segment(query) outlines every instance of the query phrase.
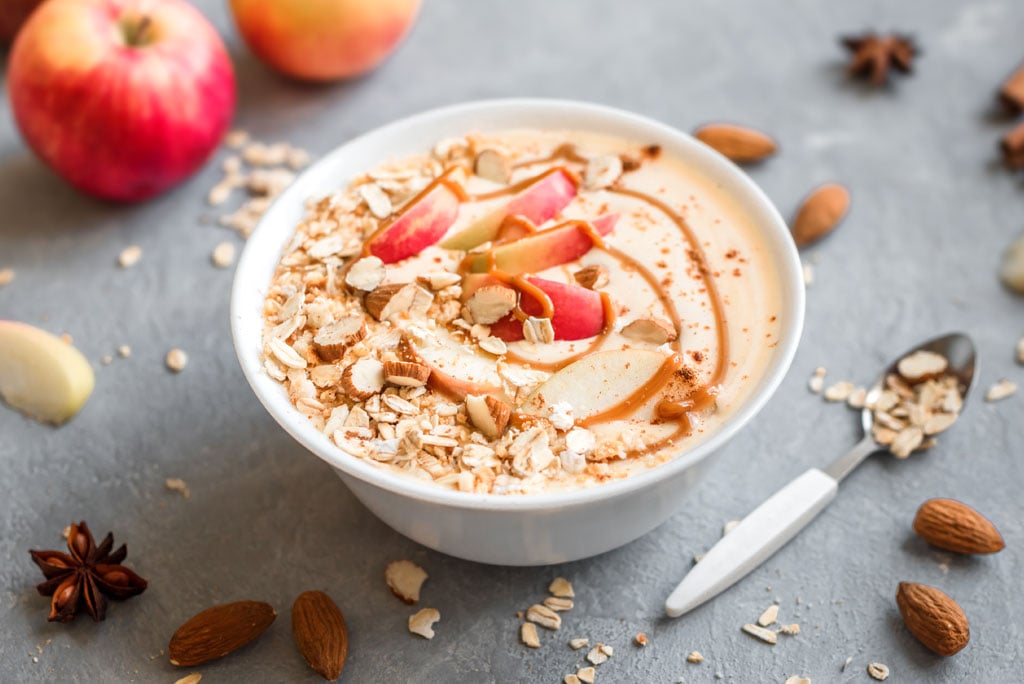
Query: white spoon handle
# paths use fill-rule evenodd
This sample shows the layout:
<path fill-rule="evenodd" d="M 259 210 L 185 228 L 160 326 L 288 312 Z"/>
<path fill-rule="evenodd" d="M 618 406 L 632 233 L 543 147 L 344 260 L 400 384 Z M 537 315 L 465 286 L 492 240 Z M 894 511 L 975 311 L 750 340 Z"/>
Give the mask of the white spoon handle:
<path fill-rule="evenodd" d="M 817 516 L 836 495 L 839 482 L 820 470 L 812 468 L 792 481 L 761 504 L 715 545 L 687 575 L 667 599 L 665 606 L 668 617 L 677 617 L 704 603 L 739 580 L 773 554 Z"/>

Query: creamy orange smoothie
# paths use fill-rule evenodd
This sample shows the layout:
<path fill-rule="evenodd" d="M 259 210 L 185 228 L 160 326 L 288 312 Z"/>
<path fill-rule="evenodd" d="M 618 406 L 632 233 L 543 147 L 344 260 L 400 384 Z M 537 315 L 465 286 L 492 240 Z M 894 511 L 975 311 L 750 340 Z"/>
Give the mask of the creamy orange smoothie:
<path fill-rule="evenodd" d="M 515 130 L 440 141 L 429 153 L 384 163 L 327 197 L 313 199 L 283 254 L 265 300 L 265 372 L 284 384 L 294 405 L 343 451 L 384 468 L 467 492 L 524 493 L 591 486 L 664 463 L 703 440 L 744 400 L 765 371 L 779 330 L 780 290 L 778 273 L 754 221 L 716 184 L 661 151 L 655 141 L 632 141 L 572 131 Z"/>

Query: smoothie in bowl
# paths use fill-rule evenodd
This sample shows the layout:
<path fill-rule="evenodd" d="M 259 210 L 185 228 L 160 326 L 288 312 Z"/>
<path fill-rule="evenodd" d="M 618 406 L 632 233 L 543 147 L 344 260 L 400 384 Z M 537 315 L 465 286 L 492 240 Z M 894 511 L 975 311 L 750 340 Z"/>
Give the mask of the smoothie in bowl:
<path fill-rule="evenodd" d="M 442 139 L 421 154 L 385 161 L 329 195 L 313 198 L 283 253 L 266 297 L 263 354 L 266 373 L 283 384 L 293 405 L 343 452 L 387 470 L 467 493 L 517 494 L 596 486 L 664 463 L 712 435 L 761 378 L 777 341 L 781 296 L 778 270 L 753 221 L 727 193 L 649 140 L 638 141 L 576 131 L 519 129 Z"/>

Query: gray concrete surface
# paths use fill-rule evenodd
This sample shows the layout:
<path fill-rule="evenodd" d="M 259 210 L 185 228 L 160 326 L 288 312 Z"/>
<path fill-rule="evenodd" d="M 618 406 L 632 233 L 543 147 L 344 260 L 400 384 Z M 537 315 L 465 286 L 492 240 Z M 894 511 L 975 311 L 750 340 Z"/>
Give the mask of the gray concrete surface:
<path fill-rule="evenodd" d="M 317 682 L 292 645 L 288 608 L 299 591 L 321 587 L 342 605 L 352 636 L 344 682 L 558 682 L 582 660 L 565 642 L 580 635 L 615 645 L 615 657 L 599 668 L 599 682 L 780 682 L 797 673 L 819 682 L 866 682 L 869 661 L 887 663 L 894 682 L 1017 682 L 1024 678 L 1024 568 L 1022 395 L 991 405 L 975 399 L 938 449 L 903 463 L 875 457 L 844 482 L 838 500 L 812 527 L 737 587 L 682 620 L 662 619 L 661 601 L 699 553 L 718 539 L 723 522 L 740 516 L 804 468 L 829 462 L 859 435 L 855 415 L 808 393 L 805 381 L 820 364 L 836 379 L 870 380 L 881 362 L 919 339 L 951 328 L 970 331 L 982 351 L 982 386 L 1003 376 L 1024 381 L 1011 351 L 1023 328 L 1024 302 L 1001 289 L 994 274 L 1001 249 L 1022 226 L 1024 187 L 995 163 L 995 144 L 1010 122 L 992 112 L 992 92 L 1023 56 L 1024 5 L 1013 0 L 869 2 L 764 1 L 497 3 L 428 0 L 409 41 L 376 74 L 330 88 L 295 85 L 269 73 L 242 47 L 223 2 L 199 3 L 224 34 L 236 59 L 240 92 L 239 124 L 263 139 L 292 141 L 318 154 L 390 120 L 439 105 L 482 97 L 525 95 L 577 98 L 632 109 L 687 130 L 710 119 L 749 122 L 777 135 L 783 153 L 751 173 L 787 216 L 812 185 L 835 178 L 851 187 L 854 208 L 841 231 L 805 254 L 816 266 L 803 341 L 789 378 L 763 413 L 715 459 L 701 491 L 667 524 L 633 544 L 600 557 L 553 568 L 517 569 L 476 565 L 429 552 L 386 528 L 357 503 L 327 466 L 294 444 L 263 411 L 242 378 L 230 344 L 227 312 L 231 273 L 209 265 L 210 249 L 232 234 L 202 223 L 205 192 L 219 176 L 213 164 L 176 191 L 145 205 L 118 208 L 72 192 L 30 155 L 17 136 L 6 96 L 0 106 L 0 266 L 17 269 L 17 280 L 0 291 L 0 315 L 68 332 L 96 366 L 97 388 L 85 410 L 67 426 L 54 430 L 0 409 L 0 682 L 171 682 L 181 675 L 161 653 L 182 620 L 213 603 L 246 598 L 269 600 L 280 618 L 255 645 L 198 669 L 211 682 Z M 106 623 L 47 624 L 47 603 L 32 587 L 40 579 L 26 549 L 61 547 L 60 529 L 79 518 L 129 544 L 128 563 L 151 582 L 144 596 L 111 607 Z M 1000 526 L 1009 548 L 993 558 L 950 557 L 927 547 L 909 531 L 914 509 L 931 496 L 952 496 L 975 504 Z M 971 619 L 972 642 L 950 660 L 932 656 L 905 631 L 892 598 L 900 579 L 935 584 L 959 600 Z M 916 74 L 879 93 L 845 80 L 836 35 L 869 27 L 914 31 L 924 49 Z M 387 561 L 411 557 L 431 572 L 423 600 L 443 613 L 433 642 L 411 637 L 404 628 L 410 610 L 390 596 L 381 579 Z M 543 596 L 549 579 L 560 574 L 572 578 L 579 598 L 560 633 L 542 633 L 543 649 L 531 652 L 518 644 L 516 612 Z M 802 633 L 770 647 L 739 632 L 775 598 Z M 166 371 L 161 359 L 173 345 L 186 349 L 192 361 L 181 375 Z M 116 269 L 117 253 L 133 242 L 145 251 L 135 269 Z M 166 477 L 183 477 L 193 493 L 187 500 L 163 487 Z M 133 355 L 102 367 L 100 358 L 124 343 Z M 642 651 L 629 642 L 642 629 L 652 640 Z M 695 648 L 706 658 L 699 666 L 683 660 Z"/>

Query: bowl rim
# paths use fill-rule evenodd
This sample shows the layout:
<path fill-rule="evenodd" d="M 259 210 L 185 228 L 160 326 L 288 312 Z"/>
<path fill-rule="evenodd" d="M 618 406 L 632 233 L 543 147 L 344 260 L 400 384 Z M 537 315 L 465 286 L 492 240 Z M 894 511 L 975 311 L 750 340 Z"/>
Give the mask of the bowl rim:
<path fill-rule="evenodd" d="M 428 110 L 376 128 L 343 143 L 309 166 L 266 212 L 247 241 L 238 262 L 232 287 L 230 308 L 231 328 L 235 351 L 247 382 L 270 415 L 300 444 L 343 474 L 403 497 L 459 509 L 498 511 L 533 511 L 583 505 L 625 495 L 647 488 L 693 467 L 730 440 L 763 408 L 782 382 L 791 365 L 803 330 L 805 311 L 805 290 L 800 259 L 784 219 L 762 189 L 734 163 L 688 134 L 656 120 L 618 108 L 572 100 L 540 98 L 509 98 L 470 101 Z M 669 461 L 628 477 L 582 488 L 536 493 L 485 494 L 461 492 L 380 468 L 342 450 L 312 425 L 289 401 L 280 384 L 264 373 L 259 344 L 248 344 L 242 333 L 250 316 L 261 315 L 266 284 L 255 280 L 250 273 L 262 267 L 264 242 L 271 242 L 275 265 L 292 231 L 277 237 L 274 217 L 282 205 L 305 201 L 303 180 L 314 178 L 319 169 L 331 167 L 353 147 L 388 138 L 410 128 L 442 125 L 446 120 L 471 115 L 498 115 L 512 111 L 551 116 L 563 127 L 585 129 L 572 119 L 599 120 L 610 128 L 644 128 L 652 139 L 687 148 L 688 163 L 732 186 L 729 191 L 745 197 L 745 210 L 759 223 L 778 262 L 782 303 L 777 350 L 757 389 L 707 439 Z M 337 178 L 338 187 L 348 179 Z"/>

